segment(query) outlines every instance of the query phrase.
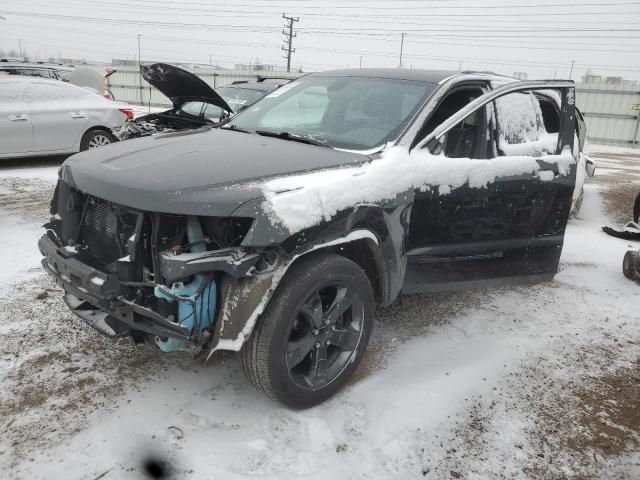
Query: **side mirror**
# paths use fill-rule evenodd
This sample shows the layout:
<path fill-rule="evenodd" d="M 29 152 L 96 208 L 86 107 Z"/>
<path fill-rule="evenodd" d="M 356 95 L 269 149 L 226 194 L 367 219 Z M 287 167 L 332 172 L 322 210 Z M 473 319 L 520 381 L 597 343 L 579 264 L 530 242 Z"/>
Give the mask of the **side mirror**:
<path fill-rule="evenodd" d="M 588 178 L 589 177 L 593 177 L 595 174 L 595 164 L 590 158 L 588 155 L 585 155 L 586 164 L 585 166 Z"/>

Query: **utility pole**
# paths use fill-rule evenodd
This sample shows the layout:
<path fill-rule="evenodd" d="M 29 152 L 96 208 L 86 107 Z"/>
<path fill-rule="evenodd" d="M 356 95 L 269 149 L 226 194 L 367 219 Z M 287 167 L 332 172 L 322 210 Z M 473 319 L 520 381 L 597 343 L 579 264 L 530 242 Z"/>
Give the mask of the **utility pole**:
<path fill-rule="evenodd" d="M 22 53 L 22 43 L 21 39 L 18 39 L 19 52 L 19 56 L 21 57 L 23 56 Z"/>
<path fill-rule="evenodd" d="M 572 74 L 575 62 L 573 59 L 571 62 L 571 66 L 570 70 L 569 79 L 573 78 L 572 77 Z"/>
<path fill-rule="evenodd" d="M 399 64 L 399 68 L 402 68 L 403 49 L 404 42 L 404 38 L 406 34 L 403 32 L 401 35 L 401 42 L 400 53 Z"/>
<path fill-rule="evenodd" d="M 298 35 L 293 33 L 293 24 L 299 21 L 299 17 L 292 17 L 287 16 L 283 13 L 283 17 L 286 23 L 285 28 L 282 33 L 284 34 L 285 38 L 286 45 L 282 47 L 283 51 L 287 52 L 287 56 L 285 57 L 287 60 L 287 72 L 290 72 L 291 64 L 291 57 L 293 52 L 296 50 L 292 48 L 292 40 Z"/>
<path fill-rule="evenodd" d="M 359 68 L 362 68 L 362 62 L 363 56 L 360 56 L 359 59 L 360 59 L 359 62 Z"/>
<path fill-rule="evenodd" d="M 137 33 L 138 51 L 138 60 L 139 82 L 139 96 L 140 104 L 142 105 L 144 104 L 142 96 L 142 84 L 141 63 L 141 35 Z"/>

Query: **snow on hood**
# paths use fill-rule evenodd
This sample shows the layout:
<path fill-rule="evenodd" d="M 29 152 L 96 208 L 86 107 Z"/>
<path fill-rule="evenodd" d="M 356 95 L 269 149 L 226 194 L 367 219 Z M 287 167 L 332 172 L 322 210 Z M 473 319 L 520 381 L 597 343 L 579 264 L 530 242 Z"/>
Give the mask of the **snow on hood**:
<path fill-rule="evenodd" d="M 466 184 L 473 188 L 484 187 L 502 177 L 536 173 L 540 168 L 539 161 L 558 165 L 560 174 L 566 175 L 575 160 L 569 151 L 565 151 L 560 155 L 543 156 L 535 158 L 528 156 L 508 156 L 489 159 L 449 158 L 442 155 L 433 155 L 426 150 L 416 149 L 410 152 L 402 147 L 392 147 L 385 151 L 380 159 L 358 167 L 344 168 L 279 178 L 267 182 L 262 186 L 265 199 L 264 209 L 269 212 L 273 221 L 281 224 L 293 233 L 330 219 L 338 212 L 355 205 L 379 202 L 394 199 L 400 194 L 416 189 L 426 190 L 438 186 L 440 193 L 447 193 Z"/>

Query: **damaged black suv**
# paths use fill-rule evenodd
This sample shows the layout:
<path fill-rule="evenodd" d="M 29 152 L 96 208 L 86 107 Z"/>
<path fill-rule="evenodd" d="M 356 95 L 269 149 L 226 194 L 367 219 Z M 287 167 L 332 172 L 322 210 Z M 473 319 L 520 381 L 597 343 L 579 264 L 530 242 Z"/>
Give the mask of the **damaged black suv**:
<path fill-rule="evenodd" d="M 143 137 L 72 156 L 63 164 L 51 207 L 52 218 L 39 242 L 44 267 L 64 289 L 64 298 L 71 310 L 99 332 L 111 336 L 129 336 L 137 343 L 150 343 L 167 352 L 181 350 L 207 358 L 217 350 L 239 351 L 248 380 L 270 397 L 296 408 L 310 407 L 334 395 L 358 366 L 370 337 L 376 308 L 387 306 L 403 293 L 552 279 L 557 270 L 575 182 L 576 164 L 585 137 L 584 125 L 575 117 L 574 86 L 570 81 L 518 81 L 493 74 L 389 69 L 359 69 L 311 74 L 277 89 L 221 127 Z"/>

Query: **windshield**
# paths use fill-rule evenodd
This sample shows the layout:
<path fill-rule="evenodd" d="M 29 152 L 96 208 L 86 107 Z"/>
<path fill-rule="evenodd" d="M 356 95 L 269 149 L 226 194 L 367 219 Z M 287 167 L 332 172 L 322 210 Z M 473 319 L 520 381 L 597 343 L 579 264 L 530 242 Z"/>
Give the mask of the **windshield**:
<path fill-rule="evenodd" d="M 231 121 L 228 127 L 251 131 L 286 132 L 293 135 L 323 142 L 332 147 L 359 150 L 376 147 L 396 138 L 426 98 L 435 89 L 435 84 L 426 82 L 376 78 L 349 77 L 308 76 L 285 85 L 266 96 L 262 101 L 245 110 Z"/>

